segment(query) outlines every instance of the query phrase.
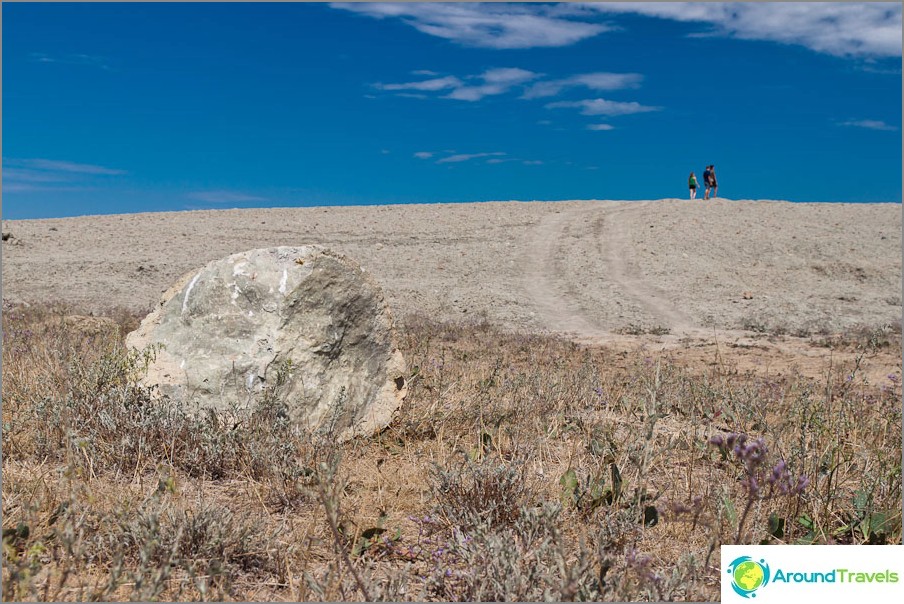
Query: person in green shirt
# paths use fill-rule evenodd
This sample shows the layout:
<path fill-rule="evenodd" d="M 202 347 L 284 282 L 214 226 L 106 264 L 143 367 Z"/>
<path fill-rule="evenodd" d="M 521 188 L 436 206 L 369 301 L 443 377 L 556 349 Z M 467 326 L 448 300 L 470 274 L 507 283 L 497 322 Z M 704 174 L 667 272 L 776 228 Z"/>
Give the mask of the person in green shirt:
<path fill-rule="evenodd" d="M 691 172 L 689 178 L 688 184 L 690 192 L 690 199 L 696 199 L 696 191 L 698 187 L 698 183 L 694 172 Z"/>

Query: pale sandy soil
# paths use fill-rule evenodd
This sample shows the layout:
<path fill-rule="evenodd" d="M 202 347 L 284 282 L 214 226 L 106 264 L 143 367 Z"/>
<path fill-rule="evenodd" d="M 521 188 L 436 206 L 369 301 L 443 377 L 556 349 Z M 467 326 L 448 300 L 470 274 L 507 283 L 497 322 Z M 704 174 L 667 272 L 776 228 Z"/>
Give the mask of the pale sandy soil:
<path fill-rule="evenodd" d="M 7 302 L 64 301 L 76 312 L 102 312 L 117 306 L 144 313 L 154 306 L 165 289 L 183 274 L 231 253 L 261 247 L 317 243 L 347 254 L 377 278 L 398 321 L 417 314 L 442 320 L 484 320 L 512 331 L 559 333 L 584 344 L 605 346 L 625 353 L 668 354 L 702 372 L 712 367 L 777 376 L 795 371 L 820 379 L 833 366 L 854 366 L 872 384 L 886 384 L 901 377 L 900 336 L 888 328 L 900 330 L 902 282 L 902 204 L 809 204 L 766 201 L 713 201 L 661 200 L 642 202 L 598 201 L 524 202 L 197 211 L 3 222 L 2 297 Z M 898 342 L 865 355 L 855 346 L 825 346 L 834 334 L 883 330 Z"/>
<path fill-rule="evenodd" d="M 253 248 L 312 243 L 326 245 L 356 260 L 379 281 L 397 318 L 416 312 L 443 319 L 481 318 L 515 330 L 569 332 L 584 336 L 602 336 L 615 331 L 664 328 L 677 335 L 710 334 L 715 330 L 834 332 L 860 325 L 880 326 L 901 320 L 901 204 L 809 204 L 763 201 L 708 201 L 662 200 L 646 202 L 581 201 L 526 202 L 200 211 L 3 222 L 3 232 L 12 234 L 2 247 L 3 298 L 12 301 L 63 300 L 81 309 L 98 311 L 115 306 L 149 310 L 163 291 L 182 274 L 228 254 Z"/>

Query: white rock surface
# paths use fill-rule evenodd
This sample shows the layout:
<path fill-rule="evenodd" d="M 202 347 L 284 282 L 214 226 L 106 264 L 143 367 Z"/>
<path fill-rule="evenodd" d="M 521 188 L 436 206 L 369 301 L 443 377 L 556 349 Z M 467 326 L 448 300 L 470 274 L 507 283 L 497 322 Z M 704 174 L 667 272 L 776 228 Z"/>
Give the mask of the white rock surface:
<path fill-rule="evenodd" d="M 389 424 L 407 391 L 405 363 L 397 345 L 389 311 L 380 288 L 354 261 L 318 246 L 263 248 L 235 254 L 185 275 L 163 295 L 159 306 L 126 338 L 126 344 L 140 349 L 157 343 L 164 346 L 150 366 L 146 380 L 176 403 L 221 409 L 249 406 L 276 384 L 277 370 L 285 369 L 285 381 L 279 391 L 288 403 L 290 419 L 307 428 L 332 432 L 340 440 L 375 432 Z"/>

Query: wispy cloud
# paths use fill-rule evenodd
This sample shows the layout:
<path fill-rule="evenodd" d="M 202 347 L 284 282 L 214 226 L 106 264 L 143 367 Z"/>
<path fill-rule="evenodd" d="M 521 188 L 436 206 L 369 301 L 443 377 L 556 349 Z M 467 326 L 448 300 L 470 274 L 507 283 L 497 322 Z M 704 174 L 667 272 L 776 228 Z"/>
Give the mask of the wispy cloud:
<path fill-rule="evenodd" d="M 51 172 L 63 172 L 80 174 L 101 175 L 119 175 L 126 174 L 126 171 L 96 165 L 44 159 L 24 159 L 13 161 L 26 168 Z"/>
<path fill-rule="evenodd" d="M 464 85 L 458 78 L 451 76 L 435 78 L 420 81 L 403 83 L 389 84 L 378 83 L 373 85 L 378 89 L 391 91 L 404 90 L 430 91 L 433 92 L 453 88 L 461 87 Z"/>
<path fill-rule="evenodd" d="M 266 198 L 228 190 L 212 190 L 210 191 L 200 191 L 189 193 L 188 197 L 195 200 L 214 204 L 237 203 L 263 201 L 267 201 Z"/>
<path fill-rule="evenodd" d="M 378 19 L 397 18 L 423 33 L 446 39 L 465 46 L 505 49 L 567 46 L 611 29 L 609 25 L 573 19 L 556 9 L 554 5 L 537 5 L 481 3 L 407 3 L 331 3 L 333 8 L 346 10 Z"/>
<path fill-rule="evenodd" d="M 105 70 L 111 70 L 108 60 L 103 57 L 84 54 L 76 54 L 54 55 L 43 53 L 31 53 L 30 58 L 32 62 L 50 64 L 73 65 L 80 65 L 99 68 Z"/>
<path fill-rule="evenodd" d="M 463 154 L 456 154 L 442 158 L 436 161 L 437 164 L 452 163 L 458 163 L 480 158 L 498 156 L 504 156 L 507 154 L 503 152 L 481 152 L 483 153 Z"/>
<path fill-rule="evenodd" d="M 425 34 L 440 37 L 462 45 L 502 49 L 567 46 L 603 33 L 622 28 L 611 23 L 613 15 L 631 14 L 705 25 L 709 30 L 689 32 L 691 36 L 707 35 L 799 45 L 816 52 L 846 57 L 893 57 L 901 55 L 902 8 L 900 3 L 880 2 L 592 2 L 569 4 L 475 3 L 332 3 L 332 7 L 379 19 L 396 18 Z"/>
<path fill-rule="evenodd" d="M 456 153 L 451 150 L 446 150 L 441 153 L 448 154 L 447 156 L 436 159 L 435 164 L 454 164 L 478 160 L 482 160 L 474 163 L 483 163 L 491 165 L 496 165 L 512 163 L 519 163 L 528 166 L 538 166 L 546 163 L 541 160 L 524 159 L 517 157 L 511 157 L 508 153 L 499 151 L 493 152 L 463 153 Z M 430 159 L 435 157 L 440 154 L 439 152 L 418 152 L 413 155 L 420 159 Z"/>
<path fill-rule="evenodd" d="M 592 72 L 555 79 L 542 79 L 545 75 L 521 68 L 507 67 L 489 69 L 478 75 L 432 77 L 425 80 L 402 83 L 374 83 L 375 88 L 392 92 L 398 96 L 415 96 L 419 98 L 442 98 L 471 102 L 478 101 L 488 96 L 502 95 L 515 89 L 524 91 L 518 98 L 525 100 L 554 97 L 570 88 L 581 87 L 596 91 L 638 88 L 643 80 L 642 74 L 630 73 Z M 580 100 L 549 102 L 544 106 L 549 109 L 564 108 L 578 108 L 583 115 L 594 116 L 616 116 L 660 111 L 663 107 L 646 105 L 633 101 L 618 101 L 597 98 Z M 613 126 L 606 124 L 593 124 L 586 127 L 591 130 L 612 130 Z M 461 155 L 467 159 L 459 160 L 444 158 L 437 163 L 449 163 L 470 159 L 470 155 Z M 414 154 L 421 159 L 430 159 L 429 151 Z M 539 125 L 551 125 L 550 120 L 540 120 Z M 432 76 L 438 75 L 433 71 L 427 72 Z"/>
<path fill-rule="evenodd" d="M 584 5 L 602 14 L 629 13 L 685 22 L 697 22 L 712 25 L 712 34 L 742 39 L 767 41 L 804 46 L 814 51 L 839 56 L 866 57 L 889 57 L 901 55 L 902 8 L 900 3 L 884 2 L 774 2 L 764 3 L 742 2 L 595 2 Z"/>
<path fill-rule="evenodd" d="M 856 127 L 874 130 L 885 131 L 899 131 L 898 127 L 891 125 L 879 120 L 852 120 L 839 123 L 843 126 Z"/>
<path fill-rule="evenodd" d="M 33 159 L 3 158 L 3 191 L 10 192 L 50 191 L 66 191 L 85 190 L 102 184 L 107 177 L 125 175 L 127 171 L 97 165 L 45 159 Z"/>
<path fill-rule="evenodd" d="M 66 182 L 66 175 L 62 175 L 54 172 L 36 170 L 24 168 L 3 167 L 3 175 L 4 185 L 8 182 L 25 183 L 45 183 Z"/>
<path fill-rule="evenodd" d="M 489 70 L 478 76 L 485 83 L 475 86 L 462 86 L 455 89 L 445 97 L 447 98 L 468 101 L 477 101 L 487 96 L 503 94 L 513 87 L 536 78 L 539 75 L 530 71 L 517 68 L 498 68 Z"/>
<path fill-rule="evenodd" d="M 642 75 L 634 73 L 621 74 L 617 73 L 597 72 L 593 73 L 580 74 L 561 79 L 542 81 L 536 83 L 526 90 L 522 98 L 527 99 L 539 98 L 556 96 L 566 89 L 576 87 L 585 87 L 595 91 L 608 90 L 615 90 L 639 87 L 643 79 Z"/>
<path fill-rule="evenodd" d="M 596 91 L 638 88 L 643 80 L 643 75 L 635 73 L 620 73 L 596 72 L 572 75 L 564 78 L 543 80 L 544 74 L 514 67 L 491 68 L 478 75 L 432 77 L 425 80 L 401 83 L 377 83 L 372 86 L 381 90 L 393 92 L 397 96 L 415 97 L 421 99 L 440 98 L 474 102 L 490 96 L 502 95 L 515 90 L 524 91 L 519 98 L 526 100 L 555 97 L 568 88 L 581 87 Z M 660 107 L 646 106 L 636 102 L 618 102 L 601 99 L 547 103 L 546 108 L 579 107 L 585 115 L 620 115 L 661 110 Z M 436 75 L 434 71 L 427 74 Z"/>
<path fill-rule="evenodd" d="M 53 192 L 53 193 L 97 190 L 98 187 L 94 186 L 76 185 L 53 185 L 11 181 L 9 183 L 4 175 L 2 190 L 7 193 Z"/>
<path fill-rule="evenodd" d="M 614 116 L 659 111 L 663 108 L 655 106 L 648 106 L 635 102 L 619 102 L 598 98 L 575 101 L 562 101 L 550 103 L 544 106 L 547 108 L 580 108 L 583 115 L 603 115 Z"/>
<path fill-rule="evenodd" d="M 498 95 L 505 93 L 517 86 L 539 77 L 539 75 L 530 71 L 518 68 L 492 68 L 478 75 L 465 76 L 461 79 L 454 76 L 437 77 L 419 81 L 400 83 L 378 83 L 373 85 L 378 89 L 388 91 L 405 91 L 396 93 L 400 96 L 417 96 L 417 98 L 427 98 L 427 95 L 412 93 L 406 91 L 432 92 L 450 91 L 441 98 L 469 101 L 477 101 L 487 96 Z"/>

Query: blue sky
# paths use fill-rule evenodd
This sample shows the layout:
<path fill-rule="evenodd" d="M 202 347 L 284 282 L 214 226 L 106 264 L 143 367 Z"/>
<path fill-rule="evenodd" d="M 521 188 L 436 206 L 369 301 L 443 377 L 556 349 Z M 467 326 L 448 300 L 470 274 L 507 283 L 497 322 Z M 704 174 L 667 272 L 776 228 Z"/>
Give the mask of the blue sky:
<path fill-rule="evenodd" d="M 8 219 L 215 208 L 510 200 L 685 198 L 688 173 L 715 163 L 722 196 L 735 199 L 785 199 L 793 201 L 901 201 L 901 3 L 677 3 L 453 4 L 3 3 L 3 217 Z"/>

